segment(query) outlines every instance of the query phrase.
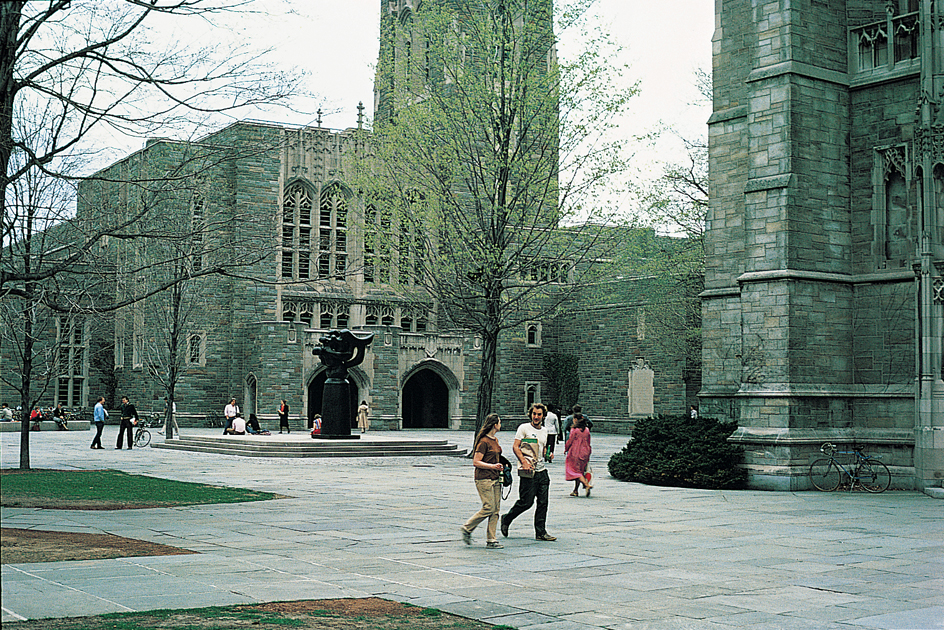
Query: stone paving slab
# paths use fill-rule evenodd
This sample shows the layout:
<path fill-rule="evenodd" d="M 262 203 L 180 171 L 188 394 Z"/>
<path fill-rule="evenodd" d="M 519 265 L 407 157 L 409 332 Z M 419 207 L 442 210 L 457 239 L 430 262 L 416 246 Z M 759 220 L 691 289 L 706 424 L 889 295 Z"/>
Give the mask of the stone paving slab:
<path fill-rule="evenodd" d="M 931 630 L 944 627 L 944 503 L 917 492 L 857 493 L 714 491 L 654 487 L 616 482 L 605 473 L 608 456 L 625 445 L 626 437 L 594 434 L 595 496 L 571 498 L 561 462 L 550 464 L 552 480 L 548 530 L 560 539 L 551 543 L 534 541 L 531 511 L 515 521 L 501 551 L 484 549 L 484 524 L 475 532 L 473 547 L 462 545 L 457 528 L 479 507 L 469 460 L 450 457 L 271 460 L 154 449 L 89 451 L 87 433 L 41 432 L 30 435 L 33 468 L 109 468 L 167 478 L 279 492 L 292 498 L 256 503 L 99 512 L 1 509 L 3 526 L 49 530 L 109 533 L 186 548 L 199 554 L 2 566 L 2 622 L 30 618 L 308 598 L 379 596 L 529 630 L 680 630 L 775 630 Z M 367 437 L 445 439 L 468 449 L 471 435 L 447 431 L 407 431 Z M 18 465 L 18 434 L 0 435 L 0 465 Z M 499 433 L 499 441 L 510 448 L 511 431 Z M 286 442 L 308 438 L 291 433 Z"/>

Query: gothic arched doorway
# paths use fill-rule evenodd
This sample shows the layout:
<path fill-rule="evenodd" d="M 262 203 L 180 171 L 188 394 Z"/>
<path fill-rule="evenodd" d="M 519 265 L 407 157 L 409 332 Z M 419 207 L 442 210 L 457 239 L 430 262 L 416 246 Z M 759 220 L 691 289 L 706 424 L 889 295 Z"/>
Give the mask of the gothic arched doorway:
<path fill-rule="evenodd" d="M 403 428 L 447 428 L 449 419 L 448 407 L 449 395 L 448 388 L 442 377 L 431 369 L 421 369 L 412 375 L 405 383 L 402 392 L 402 406 Z"/>
<path fill-rule="evenodd" d="M 327 376 L 327 372 L 323 370 L 315 376 L 309 384 L 307 400 L 308 400 L 307 413 L 308 423 L 309 427 L 315 414 L 323 415 L 322 403 L 324 387 Z M 357 384 L 352 378 L 348 378 L 349 386 L 351 411 L 350 413 L 352 428 L 356 428 L 356 410 L 359 403 L 359 389 Z"/>

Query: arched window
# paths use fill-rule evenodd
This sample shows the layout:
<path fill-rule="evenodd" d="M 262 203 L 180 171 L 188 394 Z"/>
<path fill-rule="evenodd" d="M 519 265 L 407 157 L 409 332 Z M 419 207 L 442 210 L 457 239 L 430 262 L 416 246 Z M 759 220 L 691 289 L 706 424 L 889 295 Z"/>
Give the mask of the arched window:
<path fill-rule="evenodd" d="M 528 322 L 526 325 L 526 342 L 528 346 L 535 347 L 541 347 L 541 326 L 540 322 Z"/>
<path fill-rule="evenodd" d="M 333 278 L 338 279 L 343 279 L 347 270 L 347 223 L 349 204 L 349 197 L 345 189 L 339 183 L 332 183 L 323 188 L 320 199 L 319 212 L 319 245 L 317 271 L 319 279 Z"/>
<path fill-rule="evenodd" d="M 310 262 L 311 238 L 312 229 L 311 224 L 312 201 L 310 192 L 307 186 L 299 181 L 290 185 L 284 193 L 282 213 L 281 262 L 280 269 L 283 280 L 307 280 L 311 278 Z"/>

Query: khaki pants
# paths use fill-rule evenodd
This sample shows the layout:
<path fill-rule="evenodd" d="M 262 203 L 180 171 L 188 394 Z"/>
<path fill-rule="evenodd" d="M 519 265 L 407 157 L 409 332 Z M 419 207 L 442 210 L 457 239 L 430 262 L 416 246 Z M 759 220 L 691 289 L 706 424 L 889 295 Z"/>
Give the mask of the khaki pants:
<path fill-rule="evenodd" d="M 462 528 L 465 532 L 471 533 L 483 520 L 488 519 L 487 530 L 487 542 L 497 541 L 496 533 L 500 510 L 501 493 L 502 489 L 501 480 L 483 479 L 485 480 L 475 480 L 476 487 L 482 502 L 482 508 L 468 520 Z"/>

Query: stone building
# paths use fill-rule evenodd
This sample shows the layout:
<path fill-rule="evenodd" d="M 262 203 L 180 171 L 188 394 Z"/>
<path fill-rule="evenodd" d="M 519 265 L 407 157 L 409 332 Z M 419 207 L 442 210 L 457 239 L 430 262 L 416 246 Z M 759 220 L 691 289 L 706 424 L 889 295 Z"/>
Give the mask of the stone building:
<path fill-rule="evenodd" d="M 104 318 L 88 316 L 50 324 L 44 341 L 78 357 L 49 392 L 49 403 L 90 408 L 99 394 L 112 404 L 125 394 L 143 411 L 162 410 L 165 390 L 161 382 L 171 365 L 178 371 L 175 396 L 182 427 L 219 418 L 227 401 L 235 396 L 244 414 L 254 413 L 271 423 L 282 398 L 289 402 L 296 430 L 320 410 L 326 371 L 310 350 L 327 330 L 348 328 L 376 334 L 363 363 L 351 370 L 352 402 L 368 400 L 374 429 L 472 428 L 474 421 L 483 340 L 473 331 L 449 327 L 398 256 L 377 251 L 368 235 L 395 229 L 357 185 L 357 168 L 368 157 L 371 132 L 363 127 L 363 108 L 355 127 L 337 131 L 317 125 L 302 128 L 261 122 L 238 122 L 193 143 L 159 139 L 83 181 L 79 187 L 76 227 L 85 233 L 141 215 L 125 232 L 151 235 L 143 240 L 117 233 L 101 240 L 90 254 L 101 273 L 113 273 L 110 289 L 118 300 L 140 300 Z M 500 336 L 494 410 L 513 421 L 523 418 L 530 402 L 564 402 L 543 369 L 546 357 L 575 357 L 579 365 L 580 401 L 600 430 L 628 433 L 636 419 L 655 413 L 679 414 L 696 401 L 698 369 L 684 352 L 663 347 L 645 326 L 650 279 L 628 277 L 602 292 L 593 286 L 559 312 L 541 314 Z M 375 116 L 391 115 L 400 67 L 412 68 L 407 83 L 424 78 L 416 65 L 404 64 L 424 38 L 391 24 L 408 24 L 415 2 L 383 2 L 380 68 L 394 68 L 394 77 L 379 71 L 375 91 Z M 151 292 L 182 273 L 193 277 L 170 291 Z M 663 251 L 672 244 L 647 233 L 642 240 Z M 4 345 L 4 372 L 17 365 Z M 540 12 L 550 37 L 550 12 Z M 435 68 L 426 67 L 426 79 L 436 79 Z M 225 273 L 200 276 L 211 268 Z M 571 282 L 563 272 L 558 282 Z"/>
<path fill-rule="evenodd" d="M 119 214 L 132 211 L 133 186 L 114 182 L 143 180 L 174 161 L 191 161 L 203 149 L 216 157 L 198 176 L 198 204 L 164 201 L 159 224 L 189 224 L 197 216 L 218 226 L 207 238 L 199 266 L 210 266 L 216 251 L 235 256 L 224 243 L 239 242 L 259 259 L 232 276 L 206 277 L 191 289 L 202 297 L 183 325 L 187 339 L 176 397 L 184 426 L 218 415 L 230 397 L 235 396 L 244 412 L 272 418 L 281 398 L 289 401 L 297 429 L 313 414 L 319 413 L 326 372 L 310 350 L 325 331 L 338 327 L 372 331 L 376 335 L 363 364 L 351 370 L 352 399 L 369 401 L 373 427 L 384 429 L 473 427 L 481 341 L 472 331 L 441 329 L 433 302 L 389 285 L 378 269 L 365 265 L 365 225 L 375 210 L 352 190 L 350 172 L 370 133 L 358 126 L 341 132 L 320 127 L 295 128 L 241 121 L 194 144 L 157 140 L 81 184 L 79 217 L 101 217 L 103 207 Z M 655 413 L 680 413 L 695 400 L 699 381 L 684 358 L 663 350 L 643 333 L 639 323 L 646 302 L 645 279 L 623 280 L 605 302 L 571 304 L 564 315 L 538 318 L 501 337 L 496 411 L 511 418 L 522 417 L 529 402 L 555 402 L 557 393 L 542 372 L 545 354 L 564 353 L 579 357 L 582 403 L 603 431 L 628 432 L 636 419 Z M 164 393 L 150 370 L 149 348 L 159 345 L 160 312 L 167 310 L 160 294 L 152 306 L 146 301 L 119 312 L 114 319 L 114 377 L 116 395 L 128 394 L 143 409 L 160 409 Z M 141 260 L 120 252 L 122 244 L 109 242 L 119 265 Z M 140 291 L 150 281 L 143 277 L 135 288 Z"/>
<path fill-rule="evenodd" d="M 895 486 L 939 487 L 944 476 L 944 383 L 942 379 L 942 271 L 944 267 L 944 111 L 944 46 L 939 36 L 944 7 L 930 0 L 814 0 L 760 2 L 717 0 L 713 66 L 713 114 L 709 122 L 710 186 L 706 287 L 703 296 L 703 413 L 736 419 L 740 427 L 732 439 L 744 445 L 753 487 L 790 490 L 807 487 L 806 467 L 822 442 L 853 443 L 883 457 L 892 469 Z"/>
<path fill-rule="evenodd" d="M 301 128 L 258 122 L 239 122 L 192 143 L 159 139 L 81 182 L 78 199 L 78 224 L 87 230 L 146 211 L 135 229 L 165 236 L 142 245 L 133 239 L 103 239 L 95 254 L 115 269 L 114 293 L 120 300 L 144 296 L 172 276 L 153 261 L 172 261 L 197 274 L 181 290 L 156 293 L 105 319 L 109 333 L 83 336 L 82 343 L 96 345 L 96 361 L 85 361 L 67 399 L 74 406 L 90 406 L 99 393 L 111 401 L 126 393 L 143 410 L 161 410 L 165 391 L 159 380 L 171 361 L 165 356 L 168 339 L 176 335 L 179 372 L 175 394 L 182 426 L 218 417 L 230 397 L 236 397 L 244 413 L 272 419 L 281 399 L 287 399 L 297 428 L 320 409 L 325 370 L 310 350 L 326 330 L 346 328 L 372 331 L 376 335 L 363 364 L 351 370 L 352 401 L 368 400 L 374 428 L 389 429 L 473 427 L 482 342 L 474 331 L 446 327 L 435 303 L 422 292 L 395 255 L 385 259 L 367 237 L 374 230 L 391 230 L 381 211 L 359 191 L 355 172 L 368 151 L 371 137 L 360 114 L 356 127 L 338 131 L 317 125 Z M 495 411 L 509 418 L 523 418 L 529 402 L 562 402 L 543 369 L 546 356 L 575 356 L 579 362 L 580 402 L 602 431 L 628 432 L 636 419 L 655 413 L 678 414 L 697 400 L 698 366 L 646 333 L 647 278 L 628 278 L 602 298 L 593 286 L 558 314 L 540 314 L 500 337 Z M 375 92 L 375 117 L 392 113 L 399 70 L 424 38 L 390 24 L 408 24 L 414 1 L 383 2 L 380 68 L 394 68 L 392 75 L 379 70 Z M 428 55 L 425 79 L 414 62 L 408 82 L 437 79 Z M 537 12 L 548 33 L 550 37 L 550 12 Z M 227 273 L 195 277 L 210 268 L 226 268 Z M 650 238 L 653 246 L 664 249 L 667 243 Z M 383 39 L 399 31 L 402 41 Z"/>

